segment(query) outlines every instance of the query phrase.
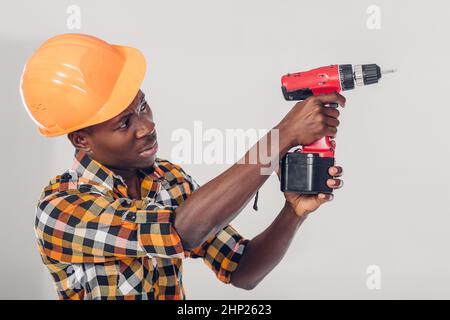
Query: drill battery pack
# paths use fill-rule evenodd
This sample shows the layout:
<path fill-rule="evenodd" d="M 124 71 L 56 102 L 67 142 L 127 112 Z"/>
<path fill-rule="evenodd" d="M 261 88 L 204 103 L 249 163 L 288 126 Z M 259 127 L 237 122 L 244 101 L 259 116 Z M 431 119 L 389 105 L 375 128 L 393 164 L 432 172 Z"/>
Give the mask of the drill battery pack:
<path fill-rule="evenodd" d="M 328 172 L 329 168 L 334 165 L 334 157 L 322 157 L 314 153 L 289 152 L 280 160 L 281 176 L 281 191 L 286 192 L 292 192 L 306 194 L 316 194 L 321 193 L 332 194 L 333 189 L 328 187 L 326 183 L 328 179 L 332 178 Z"/>

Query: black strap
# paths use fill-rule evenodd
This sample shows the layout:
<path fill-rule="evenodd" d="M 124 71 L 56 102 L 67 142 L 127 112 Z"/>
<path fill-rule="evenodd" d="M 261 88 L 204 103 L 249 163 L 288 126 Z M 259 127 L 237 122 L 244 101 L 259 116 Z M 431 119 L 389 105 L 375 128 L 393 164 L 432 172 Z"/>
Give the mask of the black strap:
<path fill-rule="evenodd" d="M 258 189 L 255 196 L 254 205 L 253 203 L 253 208 L 256 212 L 258 210 L 257 203 L 258 199 L 258 195 L 259 191 Z"/>

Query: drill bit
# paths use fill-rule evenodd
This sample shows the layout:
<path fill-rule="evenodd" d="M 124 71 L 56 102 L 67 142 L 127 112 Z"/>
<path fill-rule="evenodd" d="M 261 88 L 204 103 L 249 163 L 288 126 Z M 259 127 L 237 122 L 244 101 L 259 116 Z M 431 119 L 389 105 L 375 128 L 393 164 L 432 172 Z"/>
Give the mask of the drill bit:
<path fill-rule="evenodd" d="M 384 74 L 397 72 L 397 69 L 389 69 L 385 70 L 381 70 L 381 74 Z"/>

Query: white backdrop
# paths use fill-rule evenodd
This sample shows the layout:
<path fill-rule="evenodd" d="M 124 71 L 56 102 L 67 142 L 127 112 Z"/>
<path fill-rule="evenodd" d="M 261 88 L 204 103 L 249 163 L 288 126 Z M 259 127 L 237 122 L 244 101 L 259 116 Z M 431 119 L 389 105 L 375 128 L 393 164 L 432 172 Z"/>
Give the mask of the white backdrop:
<path fill-rule="evenodd" d="M 450 153 L 446 141 L 450 111 L 446 96 L 449 90 L 449 1 L 255 1 L 230 0 L 138 1 L 16 1 L 0 2 L 1 73 L 0 80 L 2 99 L 0 135 L 2 139 L 1 227 L 0 238 L 0 299 L 56 299 L 48 271 L 42 265 L 34 240 L 34 208 L 41 190 L 51 177 L 62 172 L 72 163 L 73 149 L 66 137 L 46 138 L 40 136 L 21 104 L 18 87 L 23 64 L 40 43 L 58 33 L 77 32 L 93 34 L 109 42 L 138 47 L 146 56 L 149 68 L 142 89 L 146 93 L 156 119 L 160 146 L 159 156 L 170 159 L 175 142 L 171 140 L 171 132 L 182 127 L 193 132 L 194 121 L 202 121 L 204 129 L 267 129 L 273 127 L 294 104 L 283 100 L 280 88 L 280 77 L 284 74 L 336 63 L 376 63 L 385 68 L 397 68 L 399 72 L 382 78 L 379 84 L 344 93 L 348 105 L 341 113 L 341 124 L 337 138 L 337 161 L 345 170 L 345 187 L 337 192 L 333 202 L 322 207 L 303 224 L 283 261 L 257 288 L 250 292 L 221 284 L 201 261 L 191 260 L 185 262 L 184 279 L 188 299 L 281 299 L 340 298 L 345 299 L 450 298 L 449 215 L 450 177 L 447 164 Z M 260 191 L 259 212 L 254 212 L 250 204 L 232 224 L 244 236 L 251 238 L 265 229 L 277 215 L 283 203 L 277 179 L 272 176 Z M 182 164 L 187 171 L 203 185 L 231 165 Z M 80 29 L 73 29 L 73 16 L 66 9 L 75 4 L 80 10 Z M 375 4 L 380 10 L 379 29 L 372 29 L 373 17 L 366 9 Z M 374 276 L 378 277 L 380 288 L 369 286 Z"/>

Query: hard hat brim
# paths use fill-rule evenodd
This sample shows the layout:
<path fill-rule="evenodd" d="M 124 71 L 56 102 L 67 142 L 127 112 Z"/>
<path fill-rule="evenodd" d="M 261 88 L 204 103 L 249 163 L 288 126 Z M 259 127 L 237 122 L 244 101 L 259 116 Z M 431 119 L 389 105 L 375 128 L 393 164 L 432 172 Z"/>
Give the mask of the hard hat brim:
<path fill-rule="evenodd" d="M 110 96 L 104 104 L 102 108 L 96 113 L 94 117 L 83 123 L 74 127 L 63 130 L 49 131 L 44 128 L 38 127 L 38 131 L 43 135 L 49 137 L 58 136 L 97 124 L 110 120 L 125 110 L 131 103 L 134 99 L 140 88 L 146 72 L 146 62 L 145 58 L 141 52 L 134 48 L 125 46 L 113 45 L 124 58 L 124 64 L 118 77 Z"/>

